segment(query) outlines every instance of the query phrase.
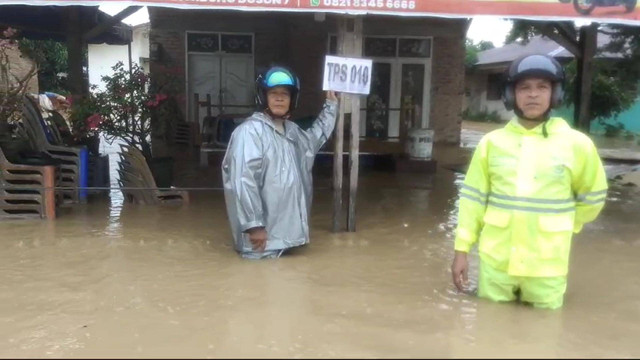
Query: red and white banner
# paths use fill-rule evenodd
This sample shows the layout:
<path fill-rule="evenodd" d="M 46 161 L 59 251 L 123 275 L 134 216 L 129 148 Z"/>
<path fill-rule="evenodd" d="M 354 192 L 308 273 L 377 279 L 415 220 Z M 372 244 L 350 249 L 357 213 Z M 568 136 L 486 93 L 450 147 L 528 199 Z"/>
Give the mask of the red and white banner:
<path fill-rule="evenodd" d="M 230 9 L 252 11 L 286 11 L 329 12 L 355 14 L 383 14 L 403 16 L 423 16 L 468 17 L 476 15 L 494 15 L 515 18 L 558 20 L 565 19 L 587 19 L 600 22 L 640 24 L 640 8 L 637 0 L 130 0 L 126 1 L 118 0 L 0 0 L 0 4 L 55 5 L 98 5 L 112 3 L 135 5 L 189 8 Z"/>

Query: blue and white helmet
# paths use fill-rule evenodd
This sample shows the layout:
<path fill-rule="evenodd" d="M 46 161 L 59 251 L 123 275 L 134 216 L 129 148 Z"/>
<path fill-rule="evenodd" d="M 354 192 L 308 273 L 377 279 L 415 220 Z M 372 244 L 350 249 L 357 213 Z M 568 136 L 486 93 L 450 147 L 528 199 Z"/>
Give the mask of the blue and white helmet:
<path fill-rule="evenodd" d="M 293 110 L 297 107 L 300 89 L 300 82 L 298 77 L 293 72 L 286 68 L 278 66 L 271 68 L 263 74 L 259 75 L 256 80 L 256 105 L 261 109 L 266 109 L 268 105 L 267 100 L 267 91 L 272 88 L 279 86 L 283 86 L 289 88 L 291 95 L 291 102 L 289 111 Z"/>

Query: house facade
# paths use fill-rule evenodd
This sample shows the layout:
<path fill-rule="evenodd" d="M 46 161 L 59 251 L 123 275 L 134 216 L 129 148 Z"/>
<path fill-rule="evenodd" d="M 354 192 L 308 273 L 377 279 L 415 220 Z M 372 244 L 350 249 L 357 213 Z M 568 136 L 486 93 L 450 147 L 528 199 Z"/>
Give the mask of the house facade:
<path fill-rule="evenodd" d="M 298 108 L 293 117 L 299 119 L 316 115 L 323 104 L 322 80 L 325 55 L 337 53 L 337 15 L 321 13 L 249 12 L 225 10 L 185 10 L 154 7 L 149 9 L 150 21 L 150 68 L 152 76 L 167 73 L 178 74 L 185 92 L 181 104 L 187 119 L 200 127 L 207 110 L 203 107 L 194 112 L 194 95 L 198 94 L 200 100 L 210 97 L 212 115 L 225 114 L 248 114 L 254 110 L 255 77 L 261 72 L 273 65 L 289 66 L 299 76 L 302 86 Z M 371 93 L 361 105 L 361 128 L 362 146 L 365 150 L 369 141 L 382 151 L 401 148 L 398 144 L 403 135 L 411 126 L 434 129 L 436 143 L 459 143 L 464 79 L 464 41 L 468 21 L 435 18 L 388 16 L 365 16 L 363 22 L 363 57 L 373 59 L 372 84 Z"/>

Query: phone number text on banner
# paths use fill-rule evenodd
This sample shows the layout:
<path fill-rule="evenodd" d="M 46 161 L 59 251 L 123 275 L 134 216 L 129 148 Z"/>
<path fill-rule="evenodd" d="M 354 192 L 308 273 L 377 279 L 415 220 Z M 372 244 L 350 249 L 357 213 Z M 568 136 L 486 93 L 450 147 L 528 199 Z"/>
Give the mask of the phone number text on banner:
<path fill-rule="evenodd" d="M 311 6 L 319 6 L 337 8 L 346 8 L 356 10 L 416 10 L 416 0 L 311 0 Z"/>

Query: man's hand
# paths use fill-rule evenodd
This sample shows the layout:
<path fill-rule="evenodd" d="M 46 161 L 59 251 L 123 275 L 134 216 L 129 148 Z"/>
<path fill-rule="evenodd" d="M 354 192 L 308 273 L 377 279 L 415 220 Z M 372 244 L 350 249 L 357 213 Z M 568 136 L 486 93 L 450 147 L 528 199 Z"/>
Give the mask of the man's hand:
<path fill-rule="evenodd" d="M 329 100 L 338 101 L 338 98 L 335 92 L 333 91 L 327 91 L 326 94 L 326 99 Z"/>
<path fill-rule="evenodd" d="M 264 227 L 259 227 L 257 228 L 253 228 L 248 230 L 249 238 L 253 246 L 253 250 L 262 252 L 265 250 L 267 241 L 267 232 Z"/>
<path fill-rule="evenodd" d="M 457 289 L 463 293 L 466 289 L 465 288 L 468 282 L 468 266 L 467 253 L 456 251 L 451 270 L 453 278 L 453 282 Z"/>

